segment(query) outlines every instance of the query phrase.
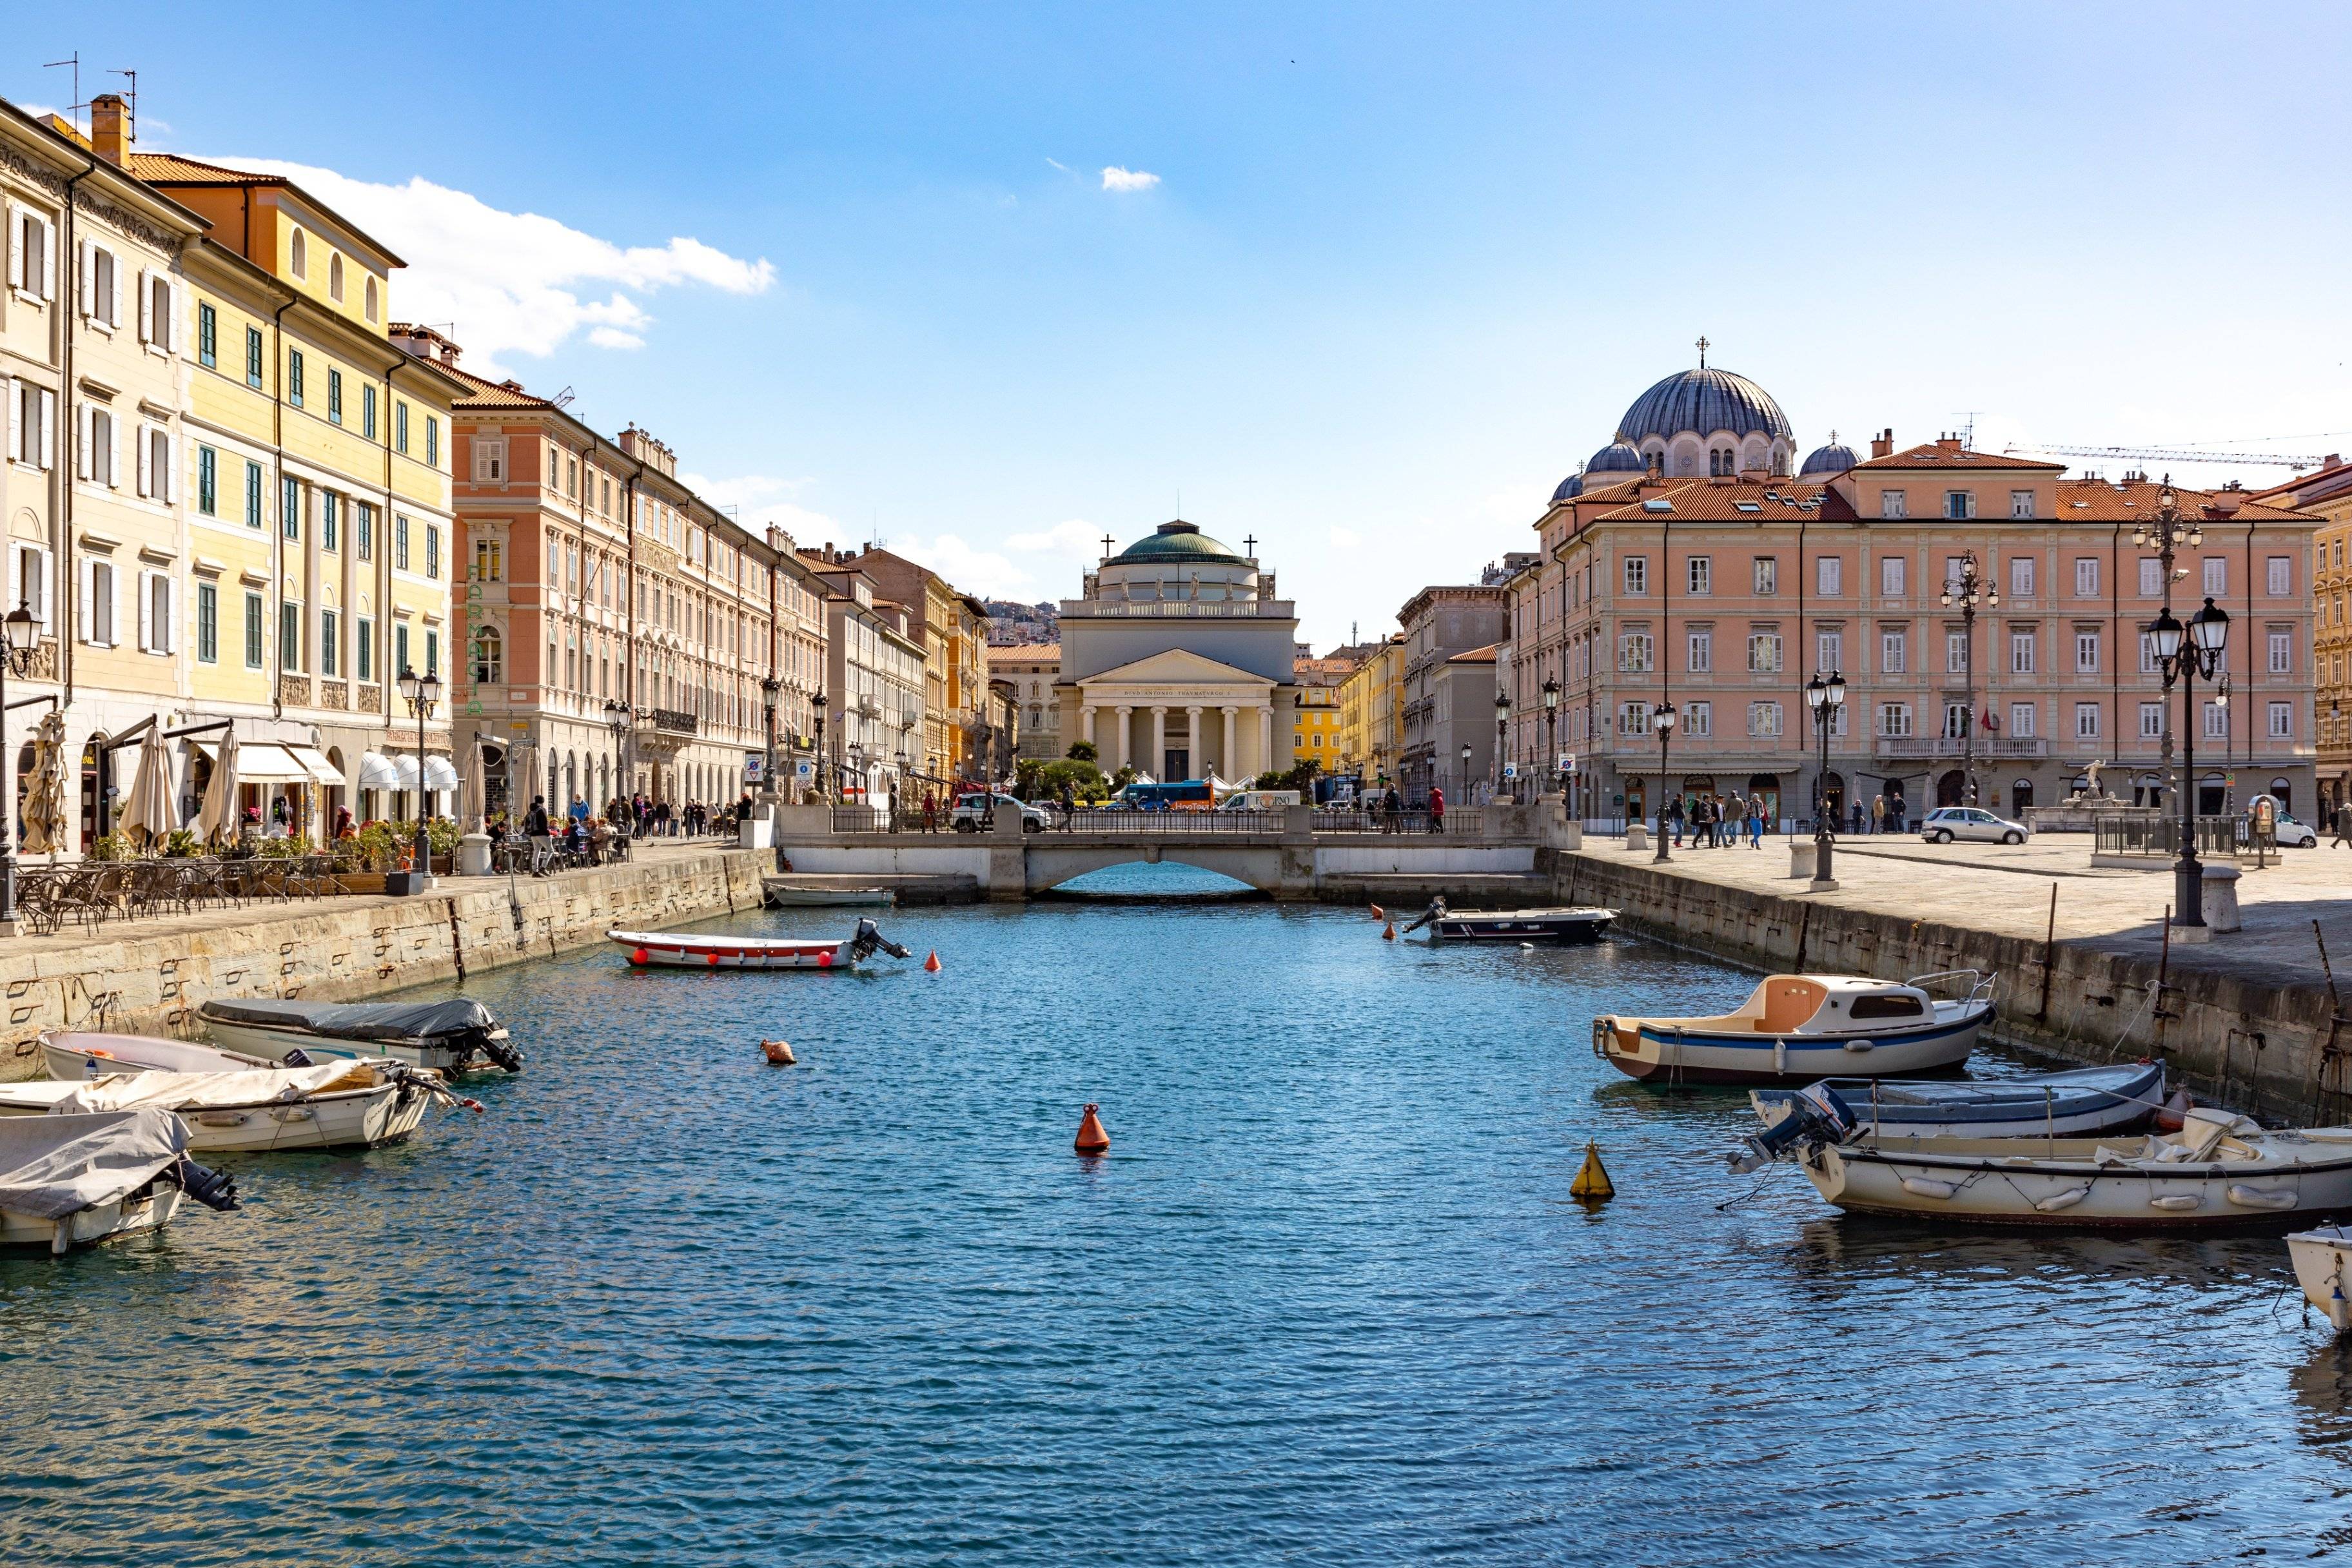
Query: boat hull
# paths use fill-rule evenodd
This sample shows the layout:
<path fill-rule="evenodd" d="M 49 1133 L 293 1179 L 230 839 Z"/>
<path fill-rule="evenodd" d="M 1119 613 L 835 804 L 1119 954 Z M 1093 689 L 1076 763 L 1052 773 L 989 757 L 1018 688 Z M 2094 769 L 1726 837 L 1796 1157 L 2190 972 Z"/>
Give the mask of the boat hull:
<path fill-rule="evenodd" d="M 280 1063 L 295 1048 L 312 1060 L 388 1058 L 448 1074 L 463 1071 L 473 1052 L 470 1047 L 449 1047 L 421 1039 L 361 1040 L 322 1036 L 294 1028 L 207 1018 L 206 1030 L 221 1048 Z"/>
<path fill-rule="evenodd" d="M 75 1247 L 94 1245 L 161 1228 L 173 1217 L 184 1195 L 177 1187 L 159 1182 L 117 1201 L 93 1205 L 56 1220 L 0 1209 L 0 1248 L 37 1248 L 58 1254 Z"/>
<path fill-rule="evenodd" d="M 1431 923 L 1433 937 L 1448 941 L 1465 941 L 1588 942 L 1599 940 L 1612 925 L 1616 911 L 1603 909 L 1555 909 L 1509 911 L 1454 911 L 1439 917 Z"/>
<path fill-rule="evenodd" d="M 772 908 L 828 907 L 890 907 L 895 904 L 895 894 L 887 888 L 817 888 L 780 884 L 772 880 L 762 880 L 762 903 Z"/>
<path fill-rule="evenodd" d="M 232 1071 L 271 1068 L 276 1061 L 249 1054 L 226 1052 L 178 1041 L 142 1042 L 160 1049 L 144 1061 L 113 1052 L 78 1048 L 46 1030 L 38 1039 L 45 1069 L 50 1079 L 76 1081 L 115 1074 L 153 1071 Z"/>
<path fill-rule="evenodd" d="M 1862 1130 L 1898 1136 L 1977 1139 L 2081 1137 L 2135 1130 L 2147 1122 L 2163 1100 L 2165 1079 L 2161 1063 L 2134 1068 L 2085 1069 L 2039 1075 L 2030 1079 L 1989 1082 L 1894 1083 L 1833 1078 L 1822 1081 L 1841 1097 Z M 1775 1126 L 1788 1114 L 1795 1091 L 1763 1089 L 1751 1091 L 1751 1100 L 1764 1126 Z"/>
<path fill-rule="evenodd" d="M 2307 1300 L 2340 1332 L 2352 1327 L 2352 1230 L 2333 1227 L 2289 1235 L 2286 1239 L 2296 1279 Z"/>
<path fill-rule="evenodd" d="M 614 931 L 608 939 L 625 949 L 632 967 L 672 967 L 690 969 L 848 970 L 856 967 L 850 940 L 796 942 L 753 939 L 726 939 Z"/>
<path fill-rule="evenodd" d="M 1927 1075 L 1961 1067 L 1971 1054 L 1990 1005 L 1963 1009 L 1959 1016 L 1914 1029 L 1865 1036 L 1736 1034 L 1641 1027 L 1630 1047 L 1608 1018 L 1595 1022 L 1596 1050 L 1617 1069 L 1638 1080 L 1656 1083 L 1795 1088 L 1833 1077 L 1870 1079 Z"/>
<path fill-rule="evenodd" d="M 2303 1160 L 2116 1163 L 1937 1155 L 1848 1147 L 1820 1149 L 1798 1164 L 1823 1198 L 1845 1212 L 1948 1224 L 2147 1230 L 2279 1230 L 2307 1222 L 2313 1215 L 2352 1209 L 2352 1147 L 2340 1143 Z"/>
<path fill-rule="evenodd" d="M 244 1153 L 371 1147 L 404 1140 L 417 1131 L 431 1097 L 413 1089 L 403 1105 L 399 1085 L 385 1083 L 371 1089 L 327 1092 L 290 1102 L 270 1100 L 240 1105 L 192 1107 L 178 1113 L 188 1129 L 190 1152 Z M 14 1104 L 0 1098 L 0 1115 L 41 1115 L 49 1109 L 42 1103 Z"/>

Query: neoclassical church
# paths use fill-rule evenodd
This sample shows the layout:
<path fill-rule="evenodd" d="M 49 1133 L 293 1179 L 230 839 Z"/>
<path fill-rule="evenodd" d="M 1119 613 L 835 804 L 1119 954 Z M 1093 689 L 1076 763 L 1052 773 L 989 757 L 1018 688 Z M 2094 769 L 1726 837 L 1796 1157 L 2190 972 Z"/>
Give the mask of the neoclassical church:
<path fill-rule="evenodd" d="M 1234 782 L 1292 765 L 1296 616 L 1294 604 L 1276 597 L 1275 574 L 1262 569 L 1254 553 L 1239 552 L 1181 520 L 1168 522 L 1117 554 L 1108 554 L 1084 578 L 1081 597 L 1060 602 L 1061 669 L 1055 687 L 1064 737 L 1093 741 L 1107 773 L 1127 765 L 1160 782 L 1214 776 Z"/>

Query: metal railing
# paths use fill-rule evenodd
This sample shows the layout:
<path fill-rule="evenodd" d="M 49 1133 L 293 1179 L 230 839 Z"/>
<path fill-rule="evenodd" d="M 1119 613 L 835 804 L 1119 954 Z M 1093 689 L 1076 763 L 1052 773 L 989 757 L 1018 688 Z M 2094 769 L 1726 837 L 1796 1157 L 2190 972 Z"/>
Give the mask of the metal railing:
<path fill-rule="evenodd" d="M 1486 825 L 1481 808 L 1447 809 L 1434 825 L 1425 808 L 1403 808 L 1395 813 L 1367 809 L 1326 809 L 1316 811 L 1311 823 L 1316 833 L 1440 834 L 1450 837 L 1482 836 Z"/>
<path fill-rule="evenodd" d="M 2141 856 L 2168 858 L 2179 855 L 2181 836 L 2179 817 L 2151 815 L 2104 816 L 2094 818 L 2095 854 Z M 2245 818 L 2232 816 L 2201 816 L 2194 818 L 2194 841 L 2198 854 L 2217 858 L 2233 858 L 2242 846 L 2250 844 Z"/>
<path fill-rule="evenodd" d="M 1065 815 L 1056 812 L 1054 829 L 1083 833 L 1163 836 L 1280 834 L 1285 819 L 1280 811 L 1147 810 L 1105 808 L 1081 808 Z"/>

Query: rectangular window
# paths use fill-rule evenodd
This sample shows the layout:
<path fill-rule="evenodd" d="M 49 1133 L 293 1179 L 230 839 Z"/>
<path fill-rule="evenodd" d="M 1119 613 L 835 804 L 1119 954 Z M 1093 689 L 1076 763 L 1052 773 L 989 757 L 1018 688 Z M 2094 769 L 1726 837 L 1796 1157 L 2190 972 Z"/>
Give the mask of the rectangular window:
<path fill-rule="evenodd" d="M 2010 707 L 2009 728 L 2011 737 L 2029 738 L 2036 734 L 2036 706 L 2030 702 L 2012 702 Z"/>
<path fill-rule="evenodd" d="M 2292 634 L 2286 630 L 2273 629 L 2267 633 L 2267 673 L 2282 675 L 2292 673 Z"/>
<path fill-rule="evenodd" d="M 2095 673 L 2100 668 L 2100 633 L 2098 629 L 2077 627 L 2074 637 L 2074 667 L 2077 673 Z"/>
<path fill-rule="evenodd" d="M 2030 520 L 2035 516 L 2035 506 L 2034 492 L 2030 489 L 2013 489 L 2011 493 L 2010 517 L 2013 520 Z"/>
<path fill-rule="evenodd" d="M 2282 700 L 2273 700 L 2267 703 L 2267 737 L 2273 739 L 2292 739 L 2292 703 Z"/>
<path fill-rule="evenodd" d="M 472 478 L 477 482 L 492 483 L 504 481 L 506 475 L 506 443 L 502 438 L 477 437 L 472 441 Z"/>
<path fill-rule="evenodd" d="M 377 435 L 377 389 L 373 384 L 363 385 L 362 393 L 362 432 L 364 437 L 371 440 L 375 439 Z"/>
<path fill-rule="evenodd" d="M 1764 556 L 1755 558 L 1753 563 L 1753 592 L 1759 595 L 1769 595 L 1777 594 L 1777 557 Z"/>
<path fill-rule="evenodd" d="M 1904 674 L 1907 668 L 1907 634 L 1904 628 L 1882 630 L 1881 674 Z"/>
<path fill-rule="evenodd" d="M 2138 647 L 2139 651 L 2138 668 L 2140 674 L 2156 674 L 2158 669 L 2153 639 L 2148 634 L 2143 632 L 2138 635 Z"/>
<path fill-rule="evenodd" d="M 1701 700 L 1684 704 L 1684 728 L 1688 735 L 1697 737 L 1712 736 L 1712 705 L 1710 701 Z"/>
<path fill-rule="evenodd" d="M 1841 631 L 1827 630 L 1817 633 L 1817 672 L 1837 672 L 1843 669 L 1843 636 Z"/>
<path fill-rule="evenodd" d="M 2225 557 L 2205 558 L 2202 563 L 2202 590 L 2204 594 L 2219 597 L 2227 594 L 2227 561 Z"/>
<path fill-rule="evenodd" d="M 2221 703 L 2210 700 L 2201 705 L 2201 730 L 2203 738 L 2210 740 L 2225 740 L 2229 737 L 2228 710 Z"/>
<path fill-rule="evenodd" d="M 1778 631 L 1753 631 L 1748 637 L 1747 646 L 1748 669 L 1753 673 L 1774 673 L 1783 669 L 1783 639 Z"/>
<path fill-rule="evenodd" d="M 1905 595 L 1906 562 L 1901 556 L 1885 556 L 1880 562 L 1881 590 L 1883 596 L 1896 597 Z"/>
<path fill-rule="evenodd" d="M 218 659 L 218 589 L 215 583 L 202 582 L 197 584 L 196 602 L 197 637 L 196 657 L 199 662 L 216 665 Z"/>
<path fill-rule="evenodd" d="M 284 538 L 290 541 L 300 540 L 303 507 L 301 481 L 289 477 L 283 480 L 281 499 L 281 531 Z"/>
<path fill-rule="evenodd" d="M 1823 597 L 1837 597 L 1842 595 L 1842 559 L 1832 556 L 1826 556 L 1817 559 L 1817 593 Z"/>
<path fill-rule="evenodd" d="M 2078 702 L 2075 706 L 2075 737 L 2080 740 L 2094 740 L 2100 736 L 2100 707 L 2095 702 Z"/>
<path fill-rule="evenodd" d="M 1645 595 L 1647 591 L 1646 557 L 1635 555 L 1625 558 L 1623 564 L 1624 592 L 1629 595 Z"/>
<path fill-rule="evenodd" d="M 1748 708 L 1748 733 L 1759 737 L 1777 737 L 1782 733 L 1782 704 L 1777 700 L 1751 701 Z"/>
<path fill-rule="evenodd" d="M 356 679 L 362 683 L 373 679 L 373 648 L 374 623 L 370 617 L 361 616 L 356 618 L 354 648 Z"/>
<path fill-rule="evenodd" d="M 2292 591 L 2292 574 L 2291 558 L 2286 556 L 2271 556 L 2266 561 L 2266 591 L 2270 596 L 2287 596 Z"/>
<path fill-rule="evenodd" d="M 481 582 L 498 582 L 502 580 L 501 543 L 497 540 L 485 538 L 477 541 L 477 551 L 474 570 L 475 580 Z"/>
<path fill-rule="evenodd" d="M 424 674 L 437 674 L 438 633 L 435 629 L 427 628 L 425 633 L 425 661 Z"/>
<path fill-rule="evenodd" d="M 2034 595 L 2035 563 L 2032 556 L 2015 556 L 2010 562 L 2011 594 L 2013 598 L 2030 598 Z"/>
<path fill-rule="evenodd" d="M 2142 701 L 2137 704 L 2138 735 L 2141 739 L 2158 739 L 2164 734 L 2164 718 L 2165 705 L 2160 701 Z"/>
<path fill-rule="evenodd" d="M 319 673 L 327 678 L 340 677 L 340 620 L 338 612 L 330 609 L 320 611 Z"/>
<path fill-rule="evenodd" d="M 1908 703 L 1888 702 L 1880 704 L 1877 710 L 1877 732 L 1881 737 L 1898 738 L 1910 736 L 1912 730 L 1912 710 Z"/>
<path fill-rule="evenodd" d="M 288 378 L 287 383 L 288 399 L 291 405 L 298 408 L 304 406 L 305 388 L 305 362 L 302 351 L 291 349 L 289 353 Z"/>
<path fill-rule="evenodd" d="M 1969 720 L 1968 706 L 1962 703 L 1948 702 L 1945 707 L 1945 714 L 1942 735 L 1946 739 L 1962 739 L 1967 735 Z"/>
<path fill-rule="evenodd" d="M 436 580 L 440 576 L 439 530 L 436 523 L 427 522 L 425 528 L 425 576 Z"/>
<path fill-rule="evenodd" d="M 341 426 L 343 422 L 342 412 L 342 375 L 339 369 L 330 368 L 328 382 L 328 416 L 331 423 Z"/>
<path fill-rule="evenodd" d="M 356 558 L 362 562 L 372 561 L 373 539 L 373 507 L 365 502 L 353 502 L 353 527 Z"/>
<path fill-rule="evenodd" d="M 404 454 L 409 450 L 408 405 L 404 402 L 395 401 L 394 415 L 394 447 L 398 452 Z"/>
<path fill-rule="evenodd" d="M 301 626 L 301 605 L 293 602 L 281 602 L 280 656 L 282 668 L 298 671 L 303 669 Z"/>
<path fill-rule="evenodd" d="M 1976 516 L 1974 493 L 1968 490 L 1949 490 L 1945 495 L 1944 517 L 1949 520 L 1966 520 Z"/>
<path fill-rule="evenodd" d="M 395 513 L 394 534 L 394 567 L 397 570 L 405 571 L 409 569 L 409 520 L 406 515 Z"/>
<path fill-rule="evenodd" d="M 1696 596 L 1711 595 L 1711 558 L 1706 556 L 1693 556 L 1687 563 L 1689 594 Z"/>
<path fill-rule="evenodd" d="M 257 327 L 247 327 L 246 336 L 246 379 L 249 387 L 261 388 L 264 378 L 264 341 L 262 331 Z"/>
<path fill-rule="evenodd" d="M 340 549 L 340 498 L 336 492 L 322 490 L 320 494 L 320 542 L 323 551 L 332 552 Z"/>
<path fill-rule="evenodd" d="M 1652 635 L 1647 630 L 1620 634 L 1618 669 L 1626 672 L 1646 672 L 1654 669 L 1654 646 Z"/>
<path fill-rule="evenodd" d="M 1884 489 L 1880 497 L 1880 517 L 1884 520 L 1898 520 L 1907 517 L 1907 507 L 1906 492 L 1899 489 Z"/>
<path fill-rule="evenodd" d="M 395 677 L 413 668 L 410 662 L 410 628 L 405 622 L 395 623 L 394 637 L 394 651 L 393 672 Z"/>
<path fill-rule="evenodd" d="M 2038 635 L 2033 629 L 2013 630 L 2011 634 L 2011 670 L 2012 674 L 2032 674 L 2035 671 Z"/>
<path fill-rule="evenodd" d="M 197 507 L 202 515 L 212 516 L 217 515 L 217 452 L 210 447 L 199 446 L 197 452 Z"/>
<path fill-rule="evenodd" d="M 439 465 L 439 429 L 437 417 L 428 414 L 425 418 L 425 460 L 427 466 L 437 468 Z"/>
<path fill-rule="evenodd" d="M 2163 570 L 2161 560 L 2153 558 L 2141 558 L 2138 562 L 2138 591 L 2141 597 L 2158 598 L 2164 592 Z"/>
<path fill-rule="evenodd" d="M 1947 631 L 1947 673 L 1965 673 L 1969 668 L 1969 649 L 1967 635 L 1962 632 Z"/>
<path fill-rule="evenodd" d="M 248 460 L 246 465 L 245 488 L 245 523 L 250 528 L 258 530 L 265 526 L 264 509 L 264 471 L 260 464 Z"/>
<path fill-rule="evenodd" d="M 1621 705 L 1619 715 L 1619 733 L 1626 735 L 1642 735 L 1649 732 L 1649 705 L 1643 701 L 1631 701 Z"/>
<path fill-rule="evenodd" d="M 1694 673 L 1706 673 L 1712 670 L 1712 629 L 1696 629 L 1687 634 L 1687 669 Z"/>
<path fill-rule="evenodd" d="M 197 315 L 198 335 L 198 356 L 200 364 L 207 368 L 217 368 L 217 311 L 210 303 L 199 303 Z"/>
<path fill-rule="evenodd" d="M 2099 561 L 2095 557 L 2079 557 L 2074 563 L 2074 591 L 2076 597 L 2095 597 L 2099 592 Z"/>
<path fill-rule="evenodd" d="M 261 594 L 249 592 L 245 595 L 245 664 L 249 669 L 261 669 L 265 663 L 264 633 L 265 605 Z"/>

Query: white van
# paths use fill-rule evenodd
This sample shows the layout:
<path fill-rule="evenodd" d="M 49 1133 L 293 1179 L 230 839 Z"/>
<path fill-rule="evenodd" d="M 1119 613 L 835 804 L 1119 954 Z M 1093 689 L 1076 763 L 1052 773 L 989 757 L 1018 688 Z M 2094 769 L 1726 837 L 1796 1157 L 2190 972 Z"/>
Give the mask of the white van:
<path fill-rule="evenodd" d="M 1301 792 L 1295 790 L 1254 790 L 1238 791 L 1227 796 L 1217 809 L 1224 811 L 1276 811 L 1302 803 Z"/>

